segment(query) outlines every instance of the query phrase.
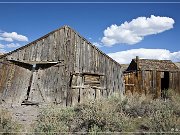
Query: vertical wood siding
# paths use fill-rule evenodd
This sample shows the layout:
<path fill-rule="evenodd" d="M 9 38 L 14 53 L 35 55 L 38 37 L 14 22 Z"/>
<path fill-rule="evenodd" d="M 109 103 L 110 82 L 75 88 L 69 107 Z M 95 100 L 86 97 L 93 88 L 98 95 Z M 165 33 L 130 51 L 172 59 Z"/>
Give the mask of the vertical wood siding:
<path fill-rule="evenodd" d="M 161 97 L 161 74 L 165 72 L 157 71 L 135 71 L 137 72 L 133 72 L 125 73 L 124 76 L 125 86 L 125 90 L 126 94 L 132 94 L 136 93 L 148 95 L 151 95 L 156 98 Z M 169 72 L 169 89 L 172 89 L 177 92 L 180 93 L 180 71 L 175 71 L 177 72 Z"/>
<path fill-rule="evenodd" d="M 88 87 L 83 84 L 83 75 L 77 76 L 77 80 L 76 84 L 73 85 L 78 87 L 73 88 L 73 93 L 75 97 L 79 97 L 81 101 L 85 100 L 86 99 L 91 98 L 95 99 L 101 97 L 107 97 L 111 95 L 116 93 L 120 94 L 124 92 L 123 73 L 122 75 L 121 66 L 117 63 L 115 62 L 110 58 L 93 46 L 88 42 L 77 34 L 75 36 L 75 55 L 74 72 L 77 73 L 85 73 L 83 74 L 90 73 L 96 75 L 102 75 L 100 81 L 101 86 L 98 88 L 93 88 L 90 86 Z M 74 102 L 78 102 L 78 98 L 74 98 L 73 100 Z"/>
<path fill-rule="evenodd" d="M 10 103 L 21 104 L 22 100 L 26 98 L 26 90 L 27 90 L 30 77 L 31 72 L 30 70 L 20 66 L 21 65 L 16 65 L 9 62 L 3 62 L 5 63 L 0 63 L 0 93 L 1 101 L 5 102 L 6 103 Z"/>
<path fill-rule="evenodd" d="M 52 103 L 59 104 L 63 106 L 71 105 L 84 100 L 88 97 L 93 99 L 101 97 L 101 96 L 106 97 L 115 93 L 124 93 L 123 76 L 120 65 L 114 61 L 106 55 L 93 46 L 86 40 L 70 28 L 65 26 L 55 31 L 50 33 L 39 39 L 21 48 L 16 50 L 4 57 L 2 61 L 3 61 L 9 64 L 7 65 L 2 62 L 0 64 L 0 93 L 2 98 L 4 97 L 5 102 L 13 103 L 9 99 L 15 100 L 19 103 L 27 98 L 27 90 L 29 85 L 30 79 L 32 73 L 30 69 L 16 65 L 12 62 L 8 62 L 11 60 L 28 63 L 37 62 L 43 62 L 47 64 L 39 66 L 38 70 L 33 73 L 31 88 L 29 95 L 28 100 L 32 102 L 45 103 Z M 89 87 L 88 85 L 84 86 L 84 73 L 89 73 L 93 74 L 100 75 L 100 82 L 101 86 L 96 88 Z M 75 75 L 76 80 L 74 84 L 77 88 L 72 88 L 73 75 Z M 48 65 L 48 61 L 49 62 L 59 62 L 56 64 Z M 18 95 L 22 98 L 14 97 Z M 9 84 L 8 80 L 12 80 Z M 13 74 L 10 76 L 9 74 Z"/>

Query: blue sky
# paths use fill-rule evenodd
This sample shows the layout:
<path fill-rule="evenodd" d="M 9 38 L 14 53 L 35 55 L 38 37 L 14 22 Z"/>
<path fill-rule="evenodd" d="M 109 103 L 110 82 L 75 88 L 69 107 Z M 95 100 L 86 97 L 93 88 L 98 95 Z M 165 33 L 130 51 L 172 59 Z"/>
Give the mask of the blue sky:
<path fill-rule="evenodd" d="M 68 25 L 74 29 L 83 36 L 91 42 L 100 45 L 99 49 L 106 53 L 116 60 L 121 63 L 127 63 L 138 54 L 142 58 L 169 59 L 176 61 L 180 61 L 180 17 L 178 13 L 180 9 L 180 3 L 158 3 L 144 4 L 140 3 L 134 4 L 135 3 L 127 4 L 118 3 L 114 4 L 112 3 L 86 4 L 82 4 L 78 3 L 74 4 L 73 3 L 69 4 L 55 3 L 57 4 L 41 4 L 43 3 L 35 4 L 19 4 L 15 3 L 7 4 L 0 3 L 0 52 L 7 51 L 5 52 L 11 51 L 36 39 L 46 34 L 51 31 L 60 27 L 64 25 Z M 174 23 L 172 24 L 173 28 L 167 27 L 169 28 L 161 27 L 163 28 L 162 32 L 158 32 L 158 34 L 147 34 L 144 36 L 139 36 L 144 38 L 133 43 L 134 44 L 129 44 L 130 37 L 126 36 L 127 41 L 123 42 L 121 39 L 122 35 L 119 35 L 117 30 L 114 37 L 107 37 L 110 38 L 115 38 L 112 40 L 118 40 L 116 44 L 106 45 L 102 40 L 103 37 L 105 37 L 104 32 L 107 28 L 116 23 L 117 29 L 122 24 L 127 21 L 129 24 L 133 19 L 137 19 L 139 17 L 151 18 L 151 14 L 155 17 L 164 17 L 168 18 L 173 19 Z M 4 38 L 8 38 L 10 35 L 13 41 L 5 41 Z M 14 36 L 18 36 L 20 39 L 12 37 L 14 31 Z M 158 26 L 154 26 L 154 28 L 159 27 L 159 21 Z M 142 31 L 146 31 L 144 28 Z M 110 32 L 114 32 L 112 29 Z"/>

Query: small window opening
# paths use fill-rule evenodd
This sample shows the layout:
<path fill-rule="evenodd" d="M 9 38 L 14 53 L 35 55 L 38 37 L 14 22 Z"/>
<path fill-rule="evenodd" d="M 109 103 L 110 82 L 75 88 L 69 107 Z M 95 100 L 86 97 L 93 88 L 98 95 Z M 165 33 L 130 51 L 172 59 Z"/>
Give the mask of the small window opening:
<path fill-rule="evenodd" d="M 84 75 L 84 85 L 95 86 L 100 87 L 101 85 L 100 81 L 101 82 L 100 80 L 100 76 L 98 75 Z"/>

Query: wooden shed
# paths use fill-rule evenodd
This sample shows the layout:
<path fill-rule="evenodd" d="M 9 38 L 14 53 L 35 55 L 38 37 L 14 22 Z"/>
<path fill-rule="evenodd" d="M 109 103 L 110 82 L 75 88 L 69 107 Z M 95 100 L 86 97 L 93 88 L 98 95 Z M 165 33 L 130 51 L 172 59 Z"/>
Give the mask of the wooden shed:
<path fill-rule="evenodd" d="M 154 98 L 158 98 L 162 96 L 165 91 L 169 89 L 172 89 L 180 93 L 180 71 L 178 68 L 172 61 L 168 60 L 157 60 L 143 59 L 139 59 L 139 57 L 136 57 L 136 59 L 133 59 L 130 64 L 126 71 L 124 72 L 125 90 L 126 94 L 132 93 L 130 94 L 136 93 L 148 95 L 148 94 L 152 94 Z"/>
<path fill-rule="evenodd" d="M 76 32 L 68 26 L 64 26 L 22 47 L 4 55 L 0 57 L 0 97 L 1 101 L 5 103 L 16 104 L 22 105 L 23 104 L 27 105 L 30 104 L 50 104 L 48 103 L 58 104 L 63 106 L 72 105 L 87 99 L 96 99 L 102 97 L 107 97 L 115 93 L 120 94 L 124 92 L 123 74 L 122 73 L 120 64 L 115 61 L 97 48 Z"/>

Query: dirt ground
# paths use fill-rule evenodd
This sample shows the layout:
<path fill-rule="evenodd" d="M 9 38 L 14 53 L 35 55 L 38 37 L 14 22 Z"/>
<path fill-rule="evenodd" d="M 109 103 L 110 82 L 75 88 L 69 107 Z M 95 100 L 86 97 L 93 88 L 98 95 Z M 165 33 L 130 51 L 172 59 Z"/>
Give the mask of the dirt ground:
<path fill-rule="evenodd" d="M 5 109 L 7 109 L 10 113 L 11 111 L 12 116 L 12 120 L 18 123 L 23 127 L 21 132 L 31 132 L 32 130 L 32 126 L 37 119 L 37 118 L 39 111 L 39 107 L 37 106 L 30 106 L 32 105 L 25 106 L 27 105 L 19 106 L 3 105 L 1 105 L 0 108 Z"/>

